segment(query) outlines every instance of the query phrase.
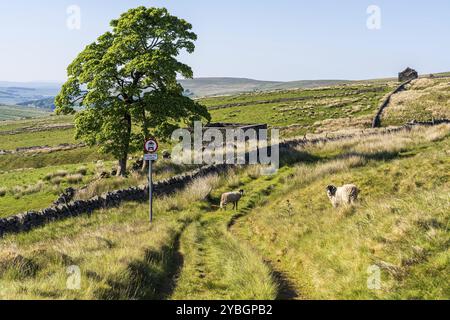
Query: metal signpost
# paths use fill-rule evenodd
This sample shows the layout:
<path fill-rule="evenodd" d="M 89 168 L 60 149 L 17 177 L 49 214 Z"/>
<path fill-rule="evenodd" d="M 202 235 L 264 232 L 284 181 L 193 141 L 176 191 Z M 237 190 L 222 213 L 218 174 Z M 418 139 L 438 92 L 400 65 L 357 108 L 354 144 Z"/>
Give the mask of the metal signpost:
<path fill-rule="evenodd" d="M 149 161 L 149 171 L 148 175 L 149 193 L 149 214 L 150 224 L 153 220 L 153 214 L 152 210 L 153 198 L 153 194 L 152 171 L 152 167 L 153 161 L 157 160 L 158 156 L 156 153 L 158 149 L 158 144 L 156 140 L 154 139 L 150 139 L 145 142 L 144 148 L 145 152 L 147 152 L 144 156 L 144 161 Z"/>

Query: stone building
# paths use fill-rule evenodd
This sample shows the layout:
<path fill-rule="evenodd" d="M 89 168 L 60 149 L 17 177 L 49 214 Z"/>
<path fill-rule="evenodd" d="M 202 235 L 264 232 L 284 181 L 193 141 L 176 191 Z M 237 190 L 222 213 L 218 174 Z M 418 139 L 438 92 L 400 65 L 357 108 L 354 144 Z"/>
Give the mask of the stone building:
<path fill-rule="evenodd" d="M 398 81 L 400 82 L 404 82 L 410 80 L 417 79 L 418 77 L 418 72 L 415 70 L 408 67 L 404 71 L 399 73 L 398 77 Z"/>
<path fill-rule="evenodd" d="M 209 123 L 204 126 L 203 131 L 210 129 L 217 129 L 222 132 L 222 133 L 225 139 L 226 135 L 226 131 L 227 129 L 232 130 L 242 130 L 245 132 L 250 129 L 252 129 L 256 131 L 256 139 L 260 141 L 260 131 L 258 130 L 267 130 L 268 128 L 267 124 L 253 124 L 231 123 Z"/>

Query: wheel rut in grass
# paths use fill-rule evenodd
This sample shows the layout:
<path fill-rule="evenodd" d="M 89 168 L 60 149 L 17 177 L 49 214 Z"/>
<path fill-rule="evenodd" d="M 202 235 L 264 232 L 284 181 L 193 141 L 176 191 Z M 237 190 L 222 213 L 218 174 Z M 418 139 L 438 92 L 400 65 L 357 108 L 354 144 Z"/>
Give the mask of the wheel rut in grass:
<path fill-rule="evenodd" d="M 234 233 L 232 229 L 239 219 L 249 214 L 255 207 L 262 205 L 263 201 L 258 197 L 262 196 L 266 197 L 275 191 L 275 185 L 272 184 L 265 188 L 259 191 L 257 197 L 250 198 L 244 207 L 237 213 L 232 216 L 227 225 L 228 232 L 239 241 L 245 241 L 252 249 L 256 253 L 260 256 L 265 265 L 269 268 L 273 282 L 277 284 L 277 291 L 276 300 L 288 300 L 301 299 L 300 295 L 286 273 L 274 267 L 272 261 L 262 256 L 254 246 L 253 246 L 247 241 L 241 239 Z"/>
<path fill-rule="evenodd" d="M 168 281 L 162 283 L 159 294 L 159 299 L 168 299 L 173 293 L 176 287 L 177 281 L 178 283 L 178 278 L 180 274 L 184 264 L 184 257 L 180 250 L 180 239 L 183 232 L 186 227 L 184 227 L 181 232 L 177 234 L 174 240 L 171 257 L 169 258 L 170 260 L 167 277 Z"/>
<path fill-rule="evenodd" d="M 264 300 L 276 299 L 278 285 L 273 276 L 270 268 L 259 254 L 230 231 L 230 227 L 237 219 L 246 214 L 262 200 L 269 189 L 273 189 L 271 179 L 267 179 L 261 188 L 261 181 L 255 180 L 243 184 L 243 188 L 251 190 L 248 197 L 241 200 L 242 206 L 240 210 L 232 213 L 228 210 L 214 210 L 217 198 L 209 199 L 209 206 L 199 220 L 191 224 L 183 234 L 181 238 L 181 252 L 185 258 L 183 267 L 180 273 L 179 280 L 170 299 L 260 299 Z"/>
<path fill-rule="evenodd" d="M 272 276 L 274 280 L 278 285 L 278 290 L 276 300 L 296 300 L 301 298 L 301 297 L 294 285 L 285 273 L 273 267 L 272 262 L 268 260 L 265 260 L 266 265 L 270 268 L 272 272 Z"/>

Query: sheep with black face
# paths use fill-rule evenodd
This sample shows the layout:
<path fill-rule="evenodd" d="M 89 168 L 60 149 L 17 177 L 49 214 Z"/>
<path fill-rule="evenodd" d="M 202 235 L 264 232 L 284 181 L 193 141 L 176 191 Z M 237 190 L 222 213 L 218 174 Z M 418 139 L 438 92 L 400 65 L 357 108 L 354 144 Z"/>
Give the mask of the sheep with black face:
<path fill-rule="evenodd" d="M 348 184 L 341 187 L 337 187 L 333 185 L 329 185 L 326 189 L 327 191 L 327 195 L 330 200 L 332 205 L 336 208 L 342 205 L 350 205 L 354 204 L 358 197 L 360 191 L 354 184 Z"/>

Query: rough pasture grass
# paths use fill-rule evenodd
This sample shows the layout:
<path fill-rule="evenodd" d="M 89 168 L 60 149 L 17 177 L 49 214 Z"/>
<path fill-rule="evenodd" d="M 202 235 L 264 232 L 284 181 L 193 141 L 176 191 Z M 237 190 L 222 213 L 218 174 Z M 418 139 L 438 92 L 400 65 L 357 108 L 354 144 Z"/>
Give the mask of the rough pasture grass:
<path fill-rule="evenodd" d="M 317 157 L 335 159 L 312 165 L 300 165 L 293 168 L 289 181 L 271 195 L 264 206 L 258 207 L 233 226 L 234 233 L 255 247 L 280 270 L 303 297 L 310 299 L 448 299 L 448 238 L 450 176 L 450 166 L 448 162 L 449 126 L 400 134 L 387 139 L 330 143 L 324 146 L 311 146 L 309 152 L 319 151 Z M 341 185 L 347 183 L 356 183 L 362 191 L 359 204 L 355 207 L 336 210 L 332 208 L 325 194 L 325 187 L 329 184 Z M 381 290 L 372 290 L 367 288 L 368 268 L 374 265 L 381 266 Z"/>
<path fill-rule="evenodd" d="M 25 211 L 42 209 L 50 205 L 64 189 L 70 186 L 77 188 L 90 181 L 95 177 L 95 169 L 93 163 L 85 163 L 84 165 L 87 169 L 86 174 L 75 181 L 69 179 L 71 175 L 76 175 L 80 164 L 57 166 L 51 166 L 43 168 L 18 170 L 0 173 L 0 185 L 6 192 L 5 196 L 0 197 L 0 218 Z M 65 176 L 59 175 L 60 180 L 58 184 L 53 180 L 58 174 L 56 173 L 65 171 Z"/>
<path fill-rule="evenodd" d="M 50 166 L 62 166 L 70 164 L 80 164 L 88 162 L 95 162 L 98 160 L 114 160 L 110 156 L 98 153 L 97 148 L 84 147 L 75 149 L 48 153 L 22 154 L 9 154 L 0 156 L 0 170 L 4 172 L 18 169 L 35 168 L 44 168 Z"/>
<path fill-rule="evenodd" d="M 413 81 L 406 91 L 401 92 L 393 96 L 390 104 L 383 114 L 382 124 L 386 126 L 391 125 L 398 125 L 412 120 L 423 121 L 430 121 L 434 119 L 450 118 L 450 82 L 449 78 L 443 79 L 432 79 L 424 78 Z"/>
<path fill-rule="evenodd" d="M 8 106 L 0 105 L 0 121 L 9 120 L 14 120 L 26 118 L 43 117 L 48 115 L 49 113 L 39 109 L 13 106 Z"/>
<path fill-rule="evenodd" d="M 175 276 L 182 264 L 179 258 L 179 243 L 182 232 L 192 223 L 198 219 L 204 205 L 209 205 L 206 200 L 210 192 L 223 182 L 216 176 L 211 176 L 203 179 L 175 196 L 157 200 L 155 204 L 155 221 L 151 226 L 147 220 L 147 206 L 143 204 L 127 204 L 117 209 L 96 212 L 90 217 L 85 216 L 58 222 L 25 234 L 11 235 L 1 240 L 0 262 L 3 266 L 1 297 L 21 299 L 41 298 L 78 299 L 107 299 L 168 298 L 172 295 Z M 67 276 L 66 267 L 75 264 L 81 268 L 81 290 L 67 290 L 66 285 Z M 252 278 L 241 284 L 249 288 L 254 284 L 262 284 L 264 279 L 260 279 L 256 273 Z M 237 242 L 232 249 L 242 250 Z M 237 251 L 236 259 L 241 258 Z M 16 260 L 24 263 L 16 264 Z"/>
<path fill-rule="evenodd" d="M 106 192 L 147 183 L 147 174 L 138 172 L 132 173 L 127 177 L 110 177 L 106 179 L 98 179 L 100 173 L 105 172 L 109 173 L 116 164 L 112 161 L 95 163 L 91 162 L 52 166 L 32 169 L 21 169 L 0 173 L 0 187 L 5 193 L 0 199 L 0 218 L 25 211 L 42 209 L 49 206 L 65 188 L 70 187 L 79 188 L 83 186 L 87 186 L 87 188 L 76 194 L 75 199 L 88 199 Z M 195 168 L 192 166 L 175 165 L 167 161 L 160 161 L 155 165 L 154 176 L 155 181 L 161 180 Z"/>
<path fill-rule="evenodd" d="M 284 90 L 265 92 L 246 93 L 237 95 L 223 96 L 199 99 L 201 103 L 209 107 L 214 107 L 237 103 L 253 103 L 257 104 L 258 102 L 289 98 L 306 98 L 311 99 L 327 97 L 331 95 L 339 96 L 343 94 L 354 94 L 355 91 L 374 88 L 379 88 L 384 89 L 382 87 L 374 85 L 368 85 L 367 84 L 358 86 L 354 85 L 334 86 L 312 89 Z"/>
<path fill-rule="evenodd" d="M 313 133 L 321 128 L 323 121 L 333 119 L 341 119 L 356 118 L 374 115 L 383 96 L 392 89 L 388 86 L 375 87 L 376 91 L 370 92 L 358 93 L 357 88 L 362 90 L 364 87 L 348 88 L 344 86 L 330 90 L 334 96 L 330 97 L 318 89 L 296 91 L 285 94 L 294 97 L 296 92 L 301 97 L 302 95 L 313 96 L 306 100 L 282 102 L 264 103 L 265 104 L 258 103 L 257 95 L 251 97 L 246 99 L 254 104 L 211 110 L 212 117 L 214 122 L 260 123 L 266 123 L 273 127 L 279 127 L 283 128 L 291 126 L 295 126 L 295 128 L 290 128 L 285 135 L 303 134 L 308 132 Z M 242 99 L 241 95 L 236 97 L 227 99 Z M 278 93 L 272 93 L 273 97 L 279 97 Z M 268 98 L 267 94 L 262 94 L 263 98 Z"/>
<path fill-rule="evenodd" d="M 2 135 L 0 142 L 0 149 L 5 150 L 14 150 L 18 148 L 37 146 L 54 146 L 66 143 L 71 144 L 77 143 L 74 136 L 74 129 L 66 129 L 64 130 L 53 130 L 37 132 L 25 132 L 17 134 L 11 135 Z"/>
<path fill-rule="evenodd" d="M 4 121 L 0 121 L 0 132 L 4 131 L 19 130 L 23 130 L 27 128 L 33 128 L 42 127 L 50 125 L 61 124 L 73 124 L 73 115 L 66 115 L 62 116 L 58 115 L 58 116 L 52 114 L 51 116 L 42 117 L 38 118 L 30 119 L 18 120 Z"/>
<path fill-rule="evenodd" d="M 448 239 L 446 204 L 448 200 L 448 164 L 445 160 L 449 144 L 449 127 L 441 127 L 405 131 L 389 138 L 393 142 L 385 144 L 386 135 L 359 142 L 351 139 L 323 145 L 313 145 L 299 151 L 298 158 L 292 155 L 283 161 L 284 165 L 275 176 L 262 176 L 256 168 L 242 169 L 221 178 L 212 176 L 173 196 L 155 201 L 155 224 L 147 225 L 147 205 L 129 203 L 116 209 L 99 211 L 92 214 L 53 223 L 27 233 L 9 235 L 0 241 L 1 262 L 3 267 L 1 296 L 11 298 L 112 299 L 148 298 L 217 299 L 221 298 L 272 299 L 279 297 L 288 282 L 302 298 L 413 298 L 446 297 L 445 288 L 448 261 L 445 244 Z M 363 191 L 360 202 L 356 207 L 338 211 L 332 210 L 324 191 L 328 183 L 340 184 L 349 181 L 357 183 Z M 216 211 L 221 192 L 242 188 L 247 192 L 240 205 L 240 211 Z M 368 291 L 365 285 L 367 265 L 377 264 L 390 268 L 382 270 L 382 291 Z M 66 267 L 73 264 L 80 266 L 82 273 L 82 290 L 66 290 Z M 278 282 L 273 270 L 283 274 L 284 282 Z M 309 159 L 309 163 L 294 164 L 302 159 Z M 415 170 L 417 163 L 422 170 Z M 435 276 L 430 280 L 429 271 Z"/>

